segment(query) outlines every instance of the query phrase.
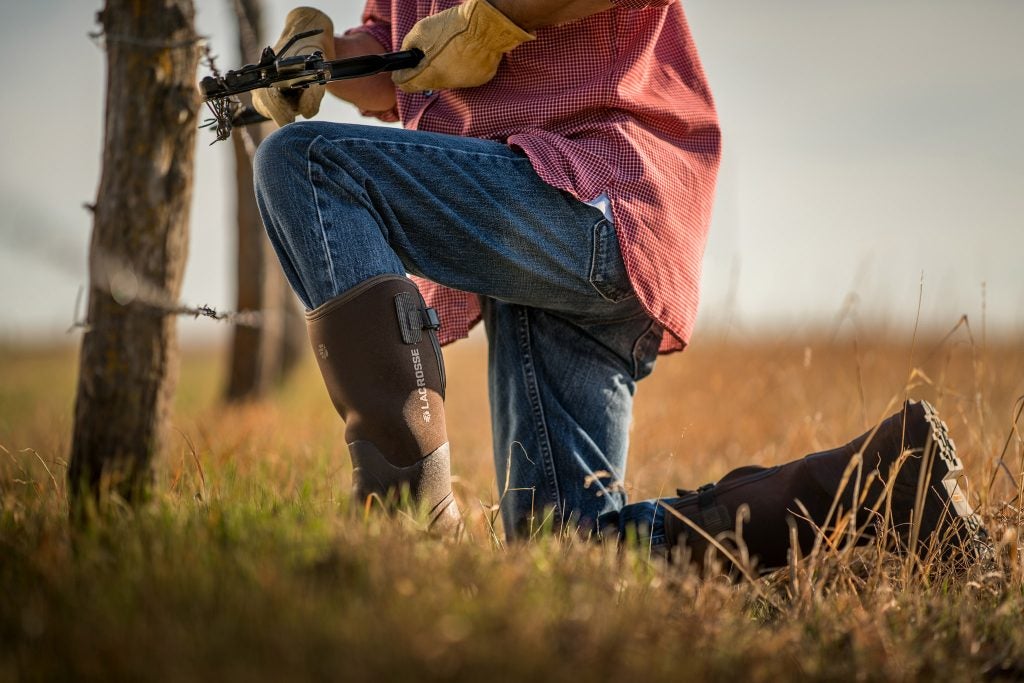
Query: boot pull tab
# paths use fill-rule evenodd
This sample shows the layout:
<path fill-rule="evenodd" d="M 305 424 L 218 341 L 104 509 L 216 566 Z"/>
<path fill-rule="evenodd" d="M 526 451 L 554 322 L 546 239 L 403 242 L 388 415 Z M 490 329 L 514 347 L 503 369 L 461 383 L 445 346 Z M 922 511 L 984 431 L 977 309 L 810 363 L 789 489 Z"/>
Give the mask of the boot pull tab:
<path fill-rule="evenodd" d="M 409 292 L 403 292 L 395 295 L 395 303 L 397 316 L 403 340 L 405 344 L 418 344 L 422 339 L 424 330 L 437 330 L 440 326 L 439 318 L 435 309 L 423 306 L 421 298 Z"/>
<path fill-rule="evenodd" d="M 681 489 L 676 492 L 680 495 L 697 495 L 697 511 L 687 514 L 688 518 L 712 537 L 717 537 L 719 534 L 733 530 L 733 520 L 727 507 L 721 504 L 716 504 L 715 489 L 717 484 L 709 483 L 698 488 L 695 492 Z"/>
<path fill-rule="evenodd" d="M 728 508 L 717 503 L 715 499 L 715 484 L 707 483 L 697 488 L 697 512 L 693 516 L 693 521 L 703 529 L 713 538 L 717 538 L 719 534 L 733 529 L 733 520 Z"/>
<path fill-rule="evenodd" d="M 714 495 L 715 483 L 709 483 L 701 486 L 696 490 L 680 488 L 676 488 L 676 496 L 683 497 L 697 495 L 697 500 L 699 509 L 703 510 L 708 508 L 713 504 L 715 499 Z"/>
<path fill-rule="evenodd" d="M 710 483 L 702 486 L 697 489 L 697 496 L 698 508 L 702 511 L 706 511 L 714 505 L 715 501 L 714 489 L 716 484 Z"/>

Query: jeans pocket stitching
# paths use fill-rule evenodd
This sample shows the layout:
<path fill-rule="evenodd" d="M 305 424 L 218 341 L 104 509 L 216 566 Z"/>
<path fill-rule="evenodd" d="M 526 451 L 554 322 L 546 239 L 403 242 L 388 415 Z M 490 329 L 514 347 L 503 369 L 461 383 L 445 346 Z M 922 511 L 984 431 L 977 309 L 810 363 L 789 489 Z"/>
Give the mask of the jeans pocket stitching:
<path fill-rule="evenodd" d="M 635 296 L 631 286 L 623 287 L 613 281 L 614 269 L 611 265 L 612 258 L 610 240 L 618 240 L 613 226 L 606 218 L 601 218 L 594 226 L 592 230 L 592 247 L 590 269 L 588 279 L 590 285 L 602 298 L 611 303 L 616 304 Z M 621 274 L 628 284 L 628 277 L 622 257 L 620 248 L 619 253 L 622 270 Z"/>
<path fill-rule="evenodd" d="M 656 321 L 652 320 L 643 333 L 637 339 L 634 343 L 632 351 L 632 376 L 635 381 L 639 381 L 642 377 L 646 377 L 647 372 L 641 376 L 641 365 L 645 362 L 641 359 L 641 355 L 645 356 L 651 353 L 647 348 L 648 344 L 653 347 L 653 353 L 655 360 L 657 357 L 657 353 L 660 346 L 660 338 L 663 333 L 660 329 L 660 325 Z M 654 344 L 655 331 L 660 331 L 657 336 L 658 344 Z M 647 343 L 649 338 L 651 338 L 651 342 Z"/>

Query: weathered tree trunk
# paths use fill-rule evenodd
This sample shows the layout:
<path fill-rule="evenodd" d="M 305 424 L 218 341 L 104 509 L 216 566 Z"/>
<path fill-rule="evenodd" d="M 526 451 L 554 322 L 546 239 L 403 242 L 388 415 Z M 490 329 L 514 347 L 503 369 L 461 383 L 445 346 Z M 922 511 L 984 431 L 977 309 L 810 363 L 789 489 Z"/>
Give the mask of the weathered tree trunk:
<path fill-rule="evenodd" d="M 166 311 L 178 300 L 186 257 L 198 107 L 196 75 L 200 50 L 195 36 L 193 0 L 108 0 L 99 15 L 107 47 L 107 87 L 103 163 L 89 256 L 90 276 L 88 327 L 82 343 L 69 474 L 69 487 L 78 502 L 86 492 L 97 494 L 111 489 L 131 501 L 144 493 L 151 478 L 151 461 L 160 444 L 161 431 L 176 378 L 176 319 Z"/>
<path fill-rule="evenodd" d="M 261 328 L 234 326 L 225 399 L 234 402 L 257 398 L 282 381 L 297 361 L 306 344 L 303 321 L 263 229 L 254 194 L 251 156 L 267 132 L 263 126 L 253 125 L 232 134 L 236 174 L 237 240 L 237 311 L 263 311 Z M 262 29 L 262 0 L 231 0 L 238 20 L 239 38 L 239 52 L 242 62 L 251 63 L 257 60 L 265 44 Z"/>

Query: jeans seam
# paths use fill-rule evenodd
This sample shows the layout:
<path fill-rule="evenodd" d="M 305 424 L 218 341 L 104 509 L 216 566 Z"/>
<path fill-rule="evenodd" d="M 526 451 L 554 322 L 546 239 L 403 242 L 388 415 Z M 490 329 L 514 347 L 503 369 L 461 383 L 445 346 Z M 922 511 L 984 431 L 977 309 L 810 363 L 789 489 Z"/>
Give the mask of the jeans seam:
<path fill-rule="evenodd" d="M 307 178 L 309 182 L 313 197 L 313 202 L 316 210 L 318 223 L 322 238 L 324 253 L 328 266 L 328 272 L 333 296 L 339 294 L 334 271 L 333 259 L 331 255 L 328 239 L 319 200 L 316 184 L 313 180 L 312 163 L 312 153 L 314 145 L 321 140 L 327 140 L 322 136 L 317 136 L 310 143 L 306 150 L 307 166 Z"/>
<path fill-rule="evenodd" d="M 400 142 L 389 140 L 374 140 L 369 138 L 349 137 L 331 139 L 319 136 L 326 141 L 334 144 L 352 142 L 366 143 L 376 147 L 410 147 L 434 150 L 444 153 L 457 153 L 461 155 L 480 156 L 514 162 L 529 162 L 529 158 L 522 156 L 510 156 L 463 150 L 460 149 L 420 143 Z"/>
<path fill-rule="evenodd" d="M 263 220 L 265 232 L 282 266 L 282 270 L 287 281 L 303 305 L 304 309 L 309 310 L 313 307 L 311 299 L 303 283 L 291 254 L 282 245 L 284 241 L 281 237 L 278 227 L 270 221 Z M 261 206 L 260 210 L 262 215 L 266 215 Z"/>
<path fill-rule="evenodd" d="M 523 307 L 518 307 L 516 313 L 519 322 L 517 326 L 522 363 L 522 369 L 532 416 L 537 433 L 540 456 L 545 477 L 556 506 L 556 515 L 561 509 L 561 499 L 557 479 L 555 473 L 549 433 L 545 417 L 535 370 L 530 349 L 529 311 Z M 538 510 L 532 510 L 535 515 Z"/>

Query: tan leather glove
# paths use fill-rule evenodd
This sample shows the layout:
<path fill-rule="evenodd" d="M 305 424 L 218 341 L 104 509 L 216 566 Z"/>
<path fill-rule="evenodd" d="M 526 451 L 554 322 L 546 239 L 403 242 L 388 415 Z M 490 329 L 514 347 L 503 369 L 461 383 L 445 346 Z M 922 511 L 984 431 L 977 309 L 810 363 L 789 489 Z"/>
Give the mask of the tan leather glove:
<path fill-rule="evenodd" d="M 473 87 L 484 84 L 493 78 L 503 55 L 523 43 L 535 39 L 534 35 L 521 28 L 485 0 L 467 0 L 460 5 L 422 19 L 414 25 L 403 41 L 402 50 L 418 48 L 426 54 L 416 68 L 395 71 L 392 77 L 397 86 L 408 93 L 436 89 Z"/>
<path fill-rule="evenodd" d="M 325 91 L 325 86 L 313 85 L 300 89 L 287 90 L 288 82 L 283 82 L 273 87 L 256 90 L 253 94 L 253 107 L 264 116 L 271 118 L 280 126 L 290 123 L 300 114 L 307 119 L 316 115 Z M 330 18 L 319 10 L 307 7 L 298 7 L 288 13 L 281 36 L 273 48 L 276 53 L 293 35 L 315 29 L 323 29 L 322 33 L 300 40 L 282 56 L 307 55 L 319 50 L 327 61 L 334 58 L 334 43 L 333 24 Z"/>

